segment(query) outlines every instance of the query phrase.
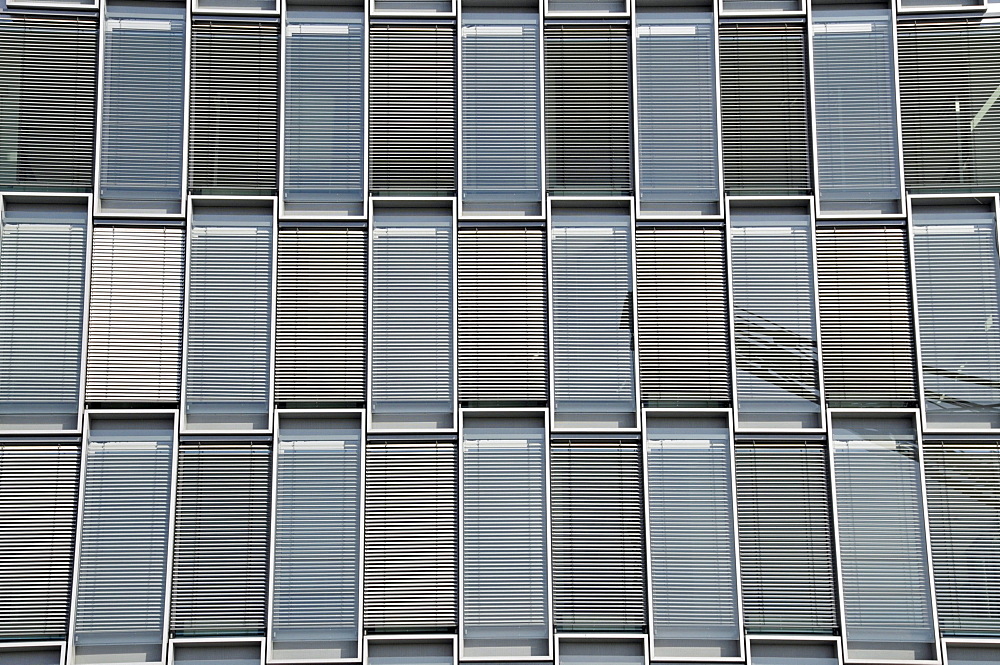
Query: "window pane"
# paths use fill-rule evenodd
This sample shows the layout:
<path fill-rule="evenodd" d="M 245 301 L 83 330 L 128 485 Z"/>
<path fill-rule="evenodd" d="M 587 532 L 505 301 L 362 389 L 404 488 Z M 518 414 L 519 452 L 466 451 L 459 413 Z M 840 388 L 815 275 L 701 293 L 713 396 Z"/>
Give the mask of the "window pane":
<path fill-rule="evenodd" d="M 742 426 L 763 425 L 782 427 L 819 427 L 819 393 L 815 305 L 813 296 L 812 233 L 808 214 L 790 209 L 734 210 L 731 219 L 731 252 L 739 421 Z"/>
<path fill-rule="evenodd" d="M 101 134 L 100 204 L 102 210 L 138 210 L 173 213 L 180 212 L 182 189 L 182 152 L 184 97 L 185 9 L 162 2 L 162 6 L 132 5 L 115 2 L 108 4 L 104 50 L 103 99 Z"/>
<path fill-rule="evenodd" d="M 995 216 L 991 210 L 975 207 L 913 207 L 913 236 L 925 405 L 929 425 L 936 427 L 982 428 L 1000 426 L 1000 268 L 998 259 Z"/>
<path fill-rule="evenodd" d="M 0 224 L 0 429 L 76 429 L 81 364 L 83 308 L 88 216 L 84 204 L 20 204 L 8 203 Z"/>
<path fill-rule="evenodd" d="M 101 658 L 127 653 L 132 662 L 160 662 L 165 595 L 167 542 L 173 448 L 173 418 L 152 417 L 147 420 L 92 419 L 87 454 L 75 636 L 76 662 L 107 662 Z"/>
<path fill-rule="evenodd" d="M 372 417 L 387 422 L 382 415 L 401 425 L 420 428 L 451 427 L 454 389 L 452 378 L 453 370 L 453 240 L 451 211 L 447 209 L 402 209 L 384 208 L 375 212 L 372 252 Z"/>
<path fill-rule="evenodd" d="M 558 208 L 553 210 L 551 240 L 553 295 L 554 369 L 556 419 L 602 418 L 610 423 L 634 424 L 635 390 L 633 377 L 631 232 L 628 213 L 619 209 L 593 210 Z"/>
<path fill-rule="evenodd" d="M 185 409 L 187 428 L 209 428 L 266 429 L 268 425 L 269 395 L 271 272 L 271 235 L 272 217 L 270 209 L 208 206 L 194 209 L 190 245 L 190 284 L 189 288 Z"/>
<path fill-rule="evenodd" d="M 352 658 L 358 656 L 361 432 L 359 421 L 309 419 L 281 416 L 277 452 L 274 566 L 274 584 L 272 600 L 272 642 L 275 659 Z"/>
<path fill-rule="evenodd" d="M 285 44 L 285 130 L 284 197 L 286 209 L 304 212 L 311 211 L 320 213 L 334 209 L 361 214 L 364 189 L 362 167 L 363 137 L 364 26 L 362 12 L 316 10 L 289 10 Z"/>
<path fill-rule="evenodd" d="M 934 659 L 930 582 L 924 532 L 918 451 L 911 421 L 903 419 L 841 417 L 833 422 L 836 493 L 848 657 L 864 659 Z"/>
<path fill-rule="evenodd" d="M 719 214 L 719 180 L 715 48 L 715 22 L 712 12 L 651 11 L 640 8 L 637 14 L 637 41 L 639 176 L 640 212 L 670 211 L 684 213 Z"/>
<path fill-rule="evenodd" d="M 501 13 L 466 10 L 462 15 L 463 155 L 463 199 L 466 210 L 483 209 L 496 212 L 521 210 L 538 214 L 539 205 L 527 206 L 541 201 L 539 73 L 539 21 L 537 13 L 518 11 Z"/>
<path fill-rule="evenodd" d="M 547 603 L 545 447 L 545 429 L 541 419 L 507 419 L 466 416 L 464 420 L 463 450 L 464 632 L 465 656 L 549 655 L 549 633 Z"/>
<path fill-rule="evenodd" d="M 726 417 L 708 417 L 670 418 L 649 416 L 646 446 L 649 501 L 654 656 L 663 657 L 732 657 L 741 655 L 730 436 Z"/>
<path fill-rule="evenodd" d="M 891 20 L 889 9 L 818 9 L 813 12 L 813 32 L 819 192 L 820 210 L 824 212 L 867 212 L 896 213 L 901 211 L 901 198 L 896 113 Z"/>

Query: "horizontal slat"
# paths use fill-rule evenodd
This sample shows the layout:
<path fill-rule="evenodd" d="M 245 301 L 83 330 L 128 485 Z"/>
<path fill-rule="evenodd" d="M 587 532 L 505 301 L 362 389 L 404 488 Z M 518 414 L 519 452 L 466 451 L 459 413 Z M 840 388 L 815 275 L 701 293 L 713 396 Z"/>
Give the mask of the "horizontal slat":
<path fill-rule="evenodd" d="M 0 86 L 4 109 L 0 116 L 0 165 L 0 189 L 90 191 L 93 182 L 94 134 L 96 106 L 97 55 L 98 29 L 96 17 L 77 16 L 0 14 Z"/>
<path fill-rule="evenodd" d="M 545 241 L 544 231 L 532 229 L 466 229 L 458 233 L 458 289 L 459 399 L 464 400 L 545 400 L 547 396 L 547 345 Z"/>
<path fill-rule="evenodd" d="M 729 345 L 725 242 L 722 231 L 717 229 L 662 228 L 639 228 L 636 232 L 636 256 L 640 381 L 643 401 L 690 402 L 727 402 L 730 398 L 729 375 Z"/>
<path fill-rule="evenodd" d="M 392 23 L 373 22 L 370 27 L 369 98 L 369 136 L 370 188 L 373 194 L 453 195 L 457 188 L 457 140 L 456 39 L 454 23 L 414 22 Z"/>
<path fill-rule="evenodd" d="M 1000 24 L 977 17 L 901 19 L 898 24 L 899 78 L 903 144 L 907 186 L 917 191 L 967 191 L 971 189 L 997 189 L 1000 185 L 1000 114 L 990 111 L 1000 73 L 1000 60 L 989 55 L 1000 51 Z"/>
<path fill-rule="evenodd" d="M 0 447 L 0 639 L 16 640 L 57 640 L 66 638 L 73 561 L 80 452 L 79 447 L 67 445 L 19 445 L 3 443 Z"/>
<path fill-rule="evenodd" d="M 267 588 L 270 485 L 270 450 L 267 444 L 182 443 L 179 452 L 174 538 L 170 628 L 175 634 L 192 636 L 225 634 L 246 635 L 262 634 L 265 627 Z"/>
<path fill-rule="evenodd" d="M 837 626 L 830 496 L 826 450 L 821 443 L 755 441 L 736 444 L 736 474 L 744 612 L 747 630 L 755 632 L 833 632 Z"/>
<path fill-rule="evenodd" d="M 828 400 L 860 402 L 912 402 L 916 400 L 914 343 L 912 333 L 909 264 L 905 231 L 900 228 L 873 228 L 869 229 L 821 229 L 817 231 L 817 246 L 820 312 L 825 386 Z"/>
<path fill-rule="evenodd" d="M 551 444 L 551 455 L 553 603 L 556 628 L 560 630 L 625 631 L 640 629 L 645 625 L 642 476 L 639 447 L 636 443 L 614 442 L 571 441 Z"/>
<path fill-rule="evenodd" d="M 369 441 L 366 447 L 365 505 L 364 624 L 368 631 L 399 631 L 446 632 L 453 630 L 457 623 L 457 456 L 454 442 L 389 442 Z"/>
<path fill-rule="evenodd" d="M 971 635 L 1000 636 L 1000 591 L 997 587 L 995 573 L 1000 567 L 1000 442 L 967 443 L 925 440 L 924 445 L 928 508 L 939 620 L 943 633 L 950 635 Z"/>
<path fill-rule="evenodd" d="M 88 401 L 111 402 L 176 402 L 179 398 L 180 382 L 184 260 L 184 230 L 177 228 L 128 227 L 101 227 L 94 228 L 90 289 L 86 397 Z"/>
<path fill-rule="evenodd" d="M 366 233 L 360 229 L 282 229 L 278 235 L 276 347 L 275 354 L 275 388 L 277 401 L 334 402 L 364 402 L 366 322 Z"/>
<path fill-rule="evenodd" d="M 189 185 L 197 194 L 221 190 L 227 193 L 272 193 L 277 186 L 279 39 L 278 24 L 248 22 L 199 20 L 192 24 L 191 63 L 191 101 L 189 163 Z"/>
<path fill-rule="evenodd" d="M 723 21 L 720 25 L 720 62 L 724 173 L 726 191 L 735 194 L 786 194 L 809 193 L 811 187 L 810 170 L 810 149 L 804 24 L 780 21 L 738 22 Z"/>
<path fill-rule="evenodd" d="M 630 86 L 631 51 L 629 27 L 624 23 L 550 22 L 545 25 L 545 92 L 547 184 L 550 193 L 570 195 L 603 194 L 629 194 L 632 190 Z"/>

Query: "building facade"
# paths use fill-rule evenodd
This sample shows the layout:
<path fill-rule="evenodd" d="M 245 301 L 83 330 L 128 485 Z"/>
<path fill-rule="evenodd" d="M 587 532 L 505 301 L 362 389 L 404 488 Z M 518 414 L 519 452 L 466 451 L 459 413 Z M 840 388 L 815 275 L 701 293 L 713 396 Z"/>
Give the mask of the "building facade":
<path fill-rule="evenodd" d="M 370 0 L 5 0 L 0 26 L 0 665 L 202 664 L 539 665 L 623 664 L 888 665 L 1000 663 L 1000 59 L 1000 18 L 975 0 L 868 2 L 770 0 Z"/>

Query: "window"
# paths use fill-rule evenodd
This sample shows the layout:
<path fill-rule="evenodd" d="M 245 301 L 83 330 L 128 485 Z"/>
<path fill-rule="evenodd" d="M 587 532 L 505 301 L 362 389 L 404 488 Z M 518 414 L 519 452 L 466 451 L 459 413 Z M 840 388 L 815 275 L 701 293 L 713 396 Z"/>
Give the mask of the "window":
<path fill-rule="evenodd" d="M 629 215 L 626 208 L 567 208 L 553 208 L 551 226 L 553 361 L 556 424 L 590 422 L 591 426 L 632 427 L 635 422 L 636 401 L 633 364 L 632 247 Z"/>
<path fill-rule="evenodd" d="M 285 44 L 284 209 L 290 213 L 317 214 L 333 212 L 362 215 L 365 191 L 363 165 L 364 123 L 364 15 L 360 10 L 333 10 L 310 9 L 288 9 Z"/>
<path fill-rule="evenodd" d="M 116 0 L 108 3 L 104 49 L 99 187 L 100 207 L 102 211 L 130 211 L 180 213 L 183 193 L 182 162 L 184 114 L 185 14 L 184 6 L 161 3 L 143 5 L 125 4 Z"/>
<path fill-rule="evenodd" d="M 468 213 L 515 213 L 541 215 L 540 56 L 539 20 L 536 12 L 521 10 L 502 12 L 470 10 L 462 13 L 462 117 L 463 177 L 462 190 L 463 210 Z"/>

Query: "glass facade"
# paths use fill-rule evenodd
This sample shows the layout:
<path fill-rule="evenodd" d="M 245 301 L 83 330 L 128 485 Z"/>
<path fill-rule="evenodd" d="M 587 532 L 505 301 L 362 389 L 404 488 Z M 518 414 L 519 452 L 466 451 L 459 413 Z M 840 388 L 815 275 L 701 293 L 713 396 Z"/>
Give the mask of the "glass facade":
<path fill-rule="evenodd" d="M 539 0 L 8 0 L 0 9 L 0 665 L 922 665 L 1000 663 L 1000 256 L 996 217 L 1000 204 L 1000 22 L 976 0 L 900 0 L 860 4 L 825 0 Z"/>

